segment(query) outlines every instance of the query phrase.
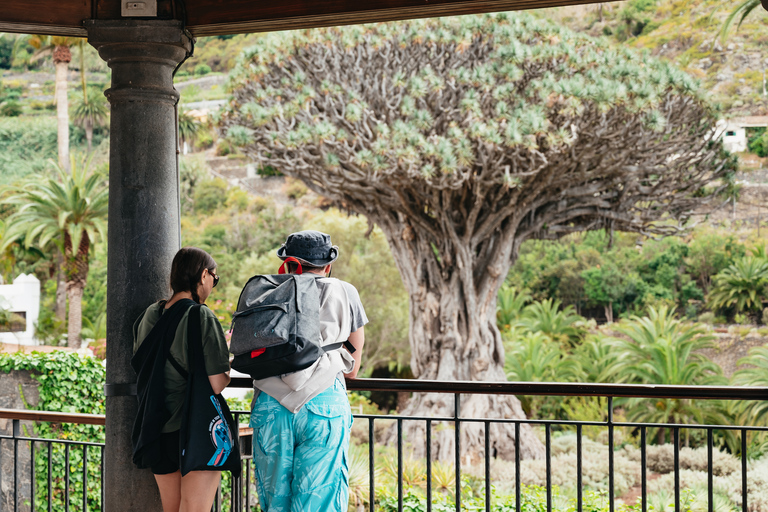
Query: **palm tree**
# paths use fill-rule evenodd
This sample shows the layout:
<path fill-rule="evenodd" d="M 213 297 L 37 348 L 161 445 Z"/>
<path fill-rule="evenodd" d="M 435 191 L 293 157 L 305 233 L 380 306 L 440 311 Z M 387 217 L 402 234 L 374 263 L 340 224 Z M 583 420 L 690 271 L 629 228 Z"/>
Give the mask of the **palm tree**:
<path fill-rule="evenodd" d="M 761 5 L 760 0 L 744 0 L 732 11 L 726 19 L 718 35 L 724 40 L 727 36 L 728 32 L 736 19 L 738 18 L 737 31 L 747 16 L 754 10 Z"/>
<path fill-rule="evenodd" d="M 36 50 L 33 56 L 32 61 L 51 56 L 55 67 L 55 100 L 57 107 L 58 149 L 59 165 L 69 171 L 70 162 L 69 153 L 69 118 L 67 88 L 67 74 L 68 66 L 72 59 L 71 47 L 77 44 L 84 45 L 84 39 L 72 37 L 37 35 L 28 36 L 27 43 Z"/>
<path fill-rule="evenodd" d="M 732 378 L 732 385 L 743 386 L 768 387 L 768 346 L 750 348 L 747 357 L 740 359 L 736 364 L 740 367 L 734 374 Z M 737 404 L 741 412 L 745 417 L 749 424 L 760 424 L 764 425 L 768 423 L 768 401 L 753 401 L 749 402 L 741 402 Z"/>
<path fill-rule="evenodd" d="M 178 129 L 183 153 L 186 154 L 186 143 L 192 144 L 192 143 L 202 128 L 202 124 L 200 119 L 190 114 L 189 110 L 180 110 L 178 114 Z"/>
<path fill-rule="evenodd" d="M 90 154 L 92 147 L 93 131 L 95 127 L 104 125 L 106 121 L 109 111 L 109 106 L 104 94 L 100 91 L 93 89 L 85 91 L 83 96 L 77 96 L 77 98 L 73 103 L 72 113 L 74 122 L 85 130 L 88 152 Z"/>
<path fill-rule="evenodd" d="M 40 248 L 51 242 L 55 244 L 63 256 L 63 266 L 69 303 L 68 322 L 68 347 L 79 348 L 82 324 L 82 298 L 89 267 L 90 248 L 100 239 L 105 239 L 108 196 L 108 191 L 103 174 L 89 171 L 88 161 L 77 167 L 72 160 L 70 167 L 71 174 L 58 165 L 56 176 L 43 179 L 37 178 L 19 186 L 8 187 L 9 194 L 5 199 L 5 204 L 14 205 L 18 208 L 6 221 L 6 230 L 0 250 L 22 237 L 26 247 L 35 244 Z"/>
<path fill-rule="evenodd" d="M 768 260 L 756 257 L 748 256 L 738 260 L 715 276 L 714 284 L 707 299 L 710 307 L 714 310 L 732 307 L 738 312 L 756 312 L 760 311 L 763 299 L 768 295 Z"/>
<path fill-rule="evenodd" d="M 578 341 L 582 332 L 576 325 L 583 318 L 576 314 L 574 307 L 570 305 L 560 310 L 561 302 L 556 299 L 548 299 L 533 303 L 525 307 L 519 322 L 530 333 L 541 332 L 553 340 L 562 343 L 569 342 L 573 344 Z"/>
<path fill-rule="evenodd" d="M 505 370 L 508 380 L 518 382 L 582 382 L 582 369 L 578 362 L 562 350 L 560 345 L 541 332 L 521 333 L 512 328 L 504 334 L 508 339 L 505 343 Z M 523 408 L 529 417 L 534 412 L 546 408 L 551 409 L 559 407 L 562 400 L 557 397 L 545 397 L 519 396 Z"/>
<path fill-rule="evenodd" d="M 614 339 L 611 344 L 616 353 L 621 354 L 613 369 L 619 380 L 631 383 L 688 386 L 721 384 L 725 382 L 721 368 L 701 354 L 700 350 L 710 347 L 714 338 L 699 326 L 684 324 L 675 318 L 673 311 L 663 307 L 657 311 L 650 307 L 648 318 L 632 317 L 629 322 L 619 326 L 618 330 L 629 339 Z M 712 401 L 705 404 L 683 399 L 664 399 L 652 400 L 631 398 L 626 401 L 627 418 L 634 422 L 663 423 L 696 423 L 722 424 L 727 422 L 723 405 Z M 658 429 L 659 443 L 664 441 L 664 429 Z M 688 431 L 686 431 L 686 446 L 689 442 Z"/>
<path fill-rule="evenodd" d="M 522 311 L 526 304 L 531 301 L 531 296 L 525 291 L 519 291 L 516 287 L 512 286 L 504 285 L 499 291 L 497 298 L 497 322 L 499 329 L 503 331 L 512 328 L 515 322 L 520 318 Z"/>

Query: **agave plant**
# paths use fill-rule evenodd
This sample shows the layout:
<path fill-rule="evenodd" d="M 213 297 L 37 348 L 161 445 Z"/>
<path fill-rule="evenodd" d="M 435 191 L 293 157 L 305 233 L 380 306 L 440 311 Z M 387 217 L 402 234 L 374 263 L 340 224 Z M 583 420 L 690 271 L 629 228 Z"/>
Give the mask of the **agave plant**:
<path fill-rule="evenodd" d="M 714 310 L 732 307 L 738 312 L 754 312 L 760 310 L 764 299 L 768 298 L 768 261 L 762 258 L 747 256 L 738 260 L 714 277 L 714 285 L 707 299 L 709 306 Z"/>

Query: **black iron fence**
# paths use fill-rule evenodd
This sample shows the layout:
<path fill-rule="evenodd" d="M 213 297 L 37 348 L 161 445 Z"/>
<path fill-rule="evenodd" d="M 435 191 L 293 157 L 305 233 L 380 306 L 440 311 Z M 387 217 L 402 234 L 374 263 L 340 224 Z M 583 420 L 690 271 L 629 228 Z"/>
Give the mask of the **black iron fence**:
<path fill-rule="evenodd" d="M 513 510 L 521 511 L 523 506 L 520 449 L 520 432 L 525 424 L 541 429 L 545 451 L 545 510 L 554 511 L 552 476 L 553 472 L 552 441 L 554 430 L 566 428 L 574 430 L 576 438 L 576 460 L 574 509 L 579 512 L 584 510 L 583 462 L 584 428 L 597 427 L 606 430 L 608 464 L 607 503 L 609 512 L 615 511 L 616 488 L 614 463 L 617 429 L 629 429 L 638 434 L 641 482 L 638 503 L 641 512 L 648 511 L 648 461 L 649 431 L 661 428 L 669 430 L 673 446 L 674 510 L 680 512 L 685 507 L 681 494 L 681 432 L 702 432 L 707 455 L 707 510 L 715 512 L 714 475 L 715 434 L 729 431 L 738 440 L 734 451 L 740 461 L 741 511 L 746 512 L 758 509 L 750 506 L 748 484 L 749 434 L 768 431 L 768 427 L 744 425 L 683 424 L 616 421 L 614 414 L 614 398 L 635 398 L 689 400 L 768 400 L 768 388 L 748 388 L 701 386 L 691 387 L 675 386 L 547 383 L 504 383 L 448 382 L 378 379 L 360 379 L 348 382 L 349 390 L 449 394 L 453 397 L 453 414 L 443 417 L 354 414 L 355 420 L 366 426 L 368 441 L 368 492 L 366 509 L 379 502 L 375 467 L 382 447 L 376 443 L 377 422 L 386 422 L 394 433 L 397 460 L 396 509 L 403 510 L 406 491 L 403 431 L 405 422 L 423 423 L 425 435 L 425 510 L 432 512 L 434 499 L 432 437 L 438 426 L 448 425 L 453 429 L 455 485 L 453 500 L 456 512 L 467 509 L 462 507 L 462 427 L 481 424 L 484 438 L 482 456 L 475 456 L 483 461 L 483 509 L 489 512 L 494 509 L 492 488 L 496 477 L 492 473 L 492 424 L 511 424 L 515 434 Z M 26 411 L 0 410 L 0 417 L 12 420 L 12 432 L 0 435 L 0 490 L 9 488 L 7 480 L 12 480 L 12 496 L 4 497 L 3 510 L 23 511 L 30 510 L 100 510 L 104 492 L 101 486 L 103 444 L 77 441 L 42 439 L 22 433 L 22 421 L 38 421 L 104 424 L 104 416 L 72 415 Z M 606 399 L 605 421 L 592 421 L 462 417 L 462 397 L 478 394 L 533 396 L 559 396 L 600 397 Z M 252 466 L 249 461 L 251 446 L 250 430 L 244 424 L 240 433 L 244 459 L 241 479 L 225 477 L 213 510 L 258 511 Z M 52 466 L 55 452 L 64 452 L 64 474 L 57 474 Z M 231 386 L 245 388 L 251 385 L 249 379 L 233 379 Z M 90 466 L 97 465 L 96 479 Z M 2 461 L 12 456 L 12 465 Z M 73 502 L 72 495 L 82 498 Z M 72 463 L 73 453 L 77 461 Z"/>

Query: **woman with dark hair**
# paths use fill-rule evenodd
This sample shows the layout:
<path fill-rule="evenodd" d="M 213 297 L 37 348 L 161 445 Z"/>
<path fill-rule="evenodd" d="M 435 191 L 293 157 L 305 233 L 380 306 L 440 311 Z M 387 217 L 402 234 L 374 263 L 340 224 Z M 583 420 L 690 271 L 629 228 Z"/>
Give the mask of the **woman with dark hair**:
<path fill-rule="evenodd" d="M 182 411 L 187 384 L 186 374 L 189 370 L 187 328 L 191 302 L 203 304 L 219 281 L 214 260 L 207 252 L 195 247 L 185 247 L 178 251 L 172 262 L 170 284 L 173 293 L 169 300 L 162 300 L 148 307 L 134 325 L 134 354 L 144 342 L 159 343 L 168 340 L 170 348 L 163 372 L 165 393 L 164 408 L 161 400 L 155 399 L 155 409 L 143 413 L 155 415 L 155 424 L 161 424 L 157 438 L 133 460 L 141 467 L 148 467 L 152 470 L 160 492 L 164 512 L 209 512 L 220 480 L 220 471 L 192 471 L 182 478 L 180 470 L 179 436 L 182 420 Z M 203 306 L 200 311 L 202 342 L 206 371 L 214 393 L 220 393 L 229 383 L 229 354 L 222 328 L 214 313 Z M 163 316 L 173 320 L 165 330 L 152 330 Z"/>

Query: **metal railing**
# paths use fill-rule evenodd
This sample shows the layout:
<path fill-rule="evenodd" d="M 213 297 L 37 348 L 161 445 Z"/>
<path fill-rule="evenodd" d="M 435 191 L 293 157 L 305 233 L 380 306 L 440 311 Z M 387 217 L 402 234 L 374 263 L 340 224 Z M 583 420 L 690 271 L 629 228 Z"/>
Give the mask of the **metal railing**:
<path fill-rule="evenodd" d="M 369 445 L 368 452 L 369 504 L 377 503 L 375 424 L 382 421 L 394 424 L 397 436 L 397 509 L 403 510 L 405 492 L 403 478 L 403 422 L 423 422 L 426 434 L 426 508 L 431 512 L 433 499 L 431 438 L 437 424 L 446 423 L 454 425 L 455 510 L 460 512 L 462 499 L 461 486 L 462 476 L 461 425 L 482 424 L 484 432 L 484 509 L 492 511 L 491 424 L 512 424 L 515 432 L 515 510 L 521 510 L 520 429 L 525 424 L 543 429 L 546 472 L 546 511 L 553 511 L 552 460 L 552 428 L 568 427 L 576 430 L 576 510 L 582 512 L 584 504 L 582 474 L 584 427 L 601 427 L 607 430 L 608 481 L 607 492 L 609 511 L 614 511 L 616 485 L 614 480 L 615 432 L 619 427 L 639 431 L 641 475 L 641 511 L 648 511 L 647 449 L 649 429 L 664 428 L 672 432 L 674 459 L 674 503 L 676 512 L 681 510 L 680 431 L 697 430 L 706 432 L 707 468 L 707 500 L 709 512 L 714 510 L 714 475 L 713 470 L 714 434 L 718 431 L 733 431 L 740 435 L 742 512 L 750 511 L 748 493 L 748 433 L 768 430 L 761 426 L 651 423 L 616 421 L 614 417 L 614 398 L 694 399 L 699 400 L 768 400 L 768 388 L 750 388 L 699 386 L 691 387 L 677 386 L 547 383 L 437 382 L 433 381 L 375 379 L 359 379 L 347 381 L 349 391 L 376 391 L 422 393 L 445 393 L 453 395 L 454 414 L 446 417 L 420 417 L 396 415 L 376 415 L 354 414 L 355 419 L 367 424 Z M 104 416 L 49 413 L 0 409 L 0 418 L 13 419 L 13 433 L 0 435 L 0 458 L 3 453 L 2 444 L 9 441 L 13 447 L 14 512 L 19 511 L 20 465 L 19 447 L 29 448 L 31 510 L 40 510 L 39 500 L 35 501 L 35 457 L 47 457 L 48 464 L 46 497 L 48 511 L 57 498 L 70 511 L 70 455 L 73 451 L 82 453 L 79 469 L 83 475 L 81 484 L 88 488 L 88 455 L 94 451 L 103 477 L 103 444 L 76 441 L 44 439 L 21 435 L 21 421 L 65 422 L 104 425 Z M 602 397 L 607 399 L 607 419 L 603 421 L 581 421 L 497 418 L 471 418 L 461 416 L 462 396 L 475 394 Z M 230 510 L 240 512 L 258 510 L 253 485 L 253 473 L 249 459 L 251 441 L 248 428 L 242 428 L 241 443 L 244 457 L 242 478 L 230 480 L 225 492 L 220 489 L 213 508 L 219 512 L 227 501 Z M 62 487 L 52 485 L 51 459 L 58 445 L 65 453 L 66 461 Z M 250 379 L 233 379 L 232 387 L 251 388 Z M 87 502 L 87 492 L 83 493 L 82 510 L 100 510 Z M 236 417 L 248 412 L 236 411 Z"/>

